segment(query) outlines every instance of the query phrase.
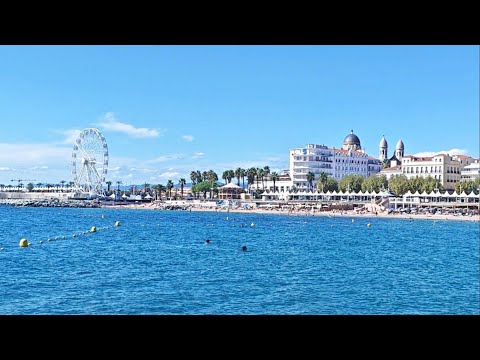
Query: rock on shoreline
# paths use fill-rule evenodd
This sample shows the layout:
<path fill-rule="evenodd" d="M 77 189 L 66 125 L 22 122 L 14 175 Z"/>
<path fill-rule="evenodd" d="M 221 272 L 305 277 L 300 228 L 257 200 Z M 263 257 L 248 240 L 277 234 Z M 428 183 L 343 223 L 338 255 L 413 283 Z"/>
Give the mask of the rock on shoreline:
<path fill-rule="evenodd" d="M 95 200 L 63 200 L 56 198 L 52 198 L 48 199 L 41 199 L 37 200 L 25 199 L 0 199 L 0 205 L 8 205 L 16 207 L 59 207 L 82 208 L 96 208 L 101 207 L 100 202 Z"/>

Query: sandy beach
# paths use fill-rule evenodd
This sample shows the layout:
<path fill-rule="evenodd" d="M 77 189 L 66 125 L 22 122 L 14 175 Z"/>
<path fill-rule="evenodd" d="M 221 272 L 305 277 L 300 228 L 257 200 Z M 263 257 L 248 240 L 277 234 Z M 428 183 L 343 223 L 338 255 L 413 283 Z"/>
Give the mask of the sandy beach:
<path fill-rule="evenodd" d="M 334 210 L 326 211 L 298 209 L 285 209 L 275 208 L 271 209 L 259 208 L 223 208 L 204 206 L 198 204 L 178 201 L 177 203 L 182 203 L 188 206 L 188 210 L 178 210 L 181 211 L 200 211 L 207 212 L 238 213 L 273 214 L 292 216 L 315 216 L 338 217 L 369 218 L 410 219 L 408 220 L 421 219 L 440 220 L 469 221 L 480 222 L 480 215 L 466 216 L 461 215 L 429 214 L 404 214 L 392 213 L 388 214 L 387 211 L 372 213 L 368 212 L 360 213 L 355 210 Z M 140 203 L 121 205 L 108 205 L 108 208 L 162 210 L 166 203 L 153 203 Z"/>

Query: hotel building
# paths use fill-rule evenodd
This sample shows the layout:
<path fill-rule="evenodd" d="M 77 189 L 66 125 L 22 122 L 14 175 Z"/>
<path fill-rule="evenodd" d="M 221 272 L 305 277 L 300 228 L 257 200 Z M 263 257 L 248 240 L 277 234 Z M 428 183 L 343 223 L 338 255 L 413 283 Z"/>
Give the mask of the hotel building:
<path fill-rule="evenodd" d="M 455 183 L 461 180 L 461 170 L 466 166 L 474 162 L 474 159 L 470 157 L 462 155 L 458 155 L 450 156 L 451 155 L 441 153 L 431 157 L 416 157 L 411 155 L 405 156 L 402 159 L 401 172 L 409 179 L 416 177 L 426 177 L 430 176 L 439 181 L 445 190 L 450 190 L 454 189 Z"/>
<path fill-rule="evenodd" d="M 293 185 L 298 189 L 308 189 L 307 173 L 312 172 L 315 176 L 312 183 L 315 190 L 316 188 L 316 183 L 319 179 L 319 175 L 322 171 L 339 182 L 345 175 L 359 175 L 367 177 L 377 173 L 381 170 L 381 161 L 367 155 L 362 149 L 359 137 L 352 132 L 345 137 L 341 149 L 334 148 L 330 148 L 324 145 L 312 144 L 308 144 L 303 148 L 298 148 L 290 149 L 290 174 Z"/>

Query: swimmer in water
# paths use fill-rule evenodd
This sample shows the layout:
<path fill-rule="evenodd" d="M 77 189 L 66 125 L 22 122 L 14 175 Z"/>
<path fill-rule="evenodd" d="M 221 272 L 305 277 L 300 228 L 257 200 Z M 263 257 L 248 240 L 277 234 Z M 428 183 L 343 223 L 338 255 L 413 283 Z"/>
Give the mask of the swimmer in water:
<path fill-rule="evenodd" d="M 205 245 L 206 245 L 210 244 L 210 240 L 208 239 L 206 240 L 205 241 Z"/>
<path fill-rule="evenodd" d="M 247 251 L 247 246 L 245 245 L 244 244 L 241 248 L 242 251 Z"/>

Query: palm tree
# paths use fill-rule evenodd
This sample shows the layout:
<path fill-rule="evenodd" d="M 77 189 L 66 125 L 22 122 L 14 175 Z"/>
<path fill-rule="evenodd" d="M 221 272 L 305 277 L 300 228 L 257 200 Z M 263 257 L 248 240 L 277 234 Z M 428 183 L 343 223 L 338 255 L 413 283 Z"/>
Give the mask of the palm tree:
<path fill-rule="evenodd" d="M 269 166 L 264 166 L 263 170 L 262 181 L 262 187 L 264 190 L 264 181 L 263 177 L 268 177 L 270 173 L 270 169 Z"/>
<path fill-rule="evenodd" d="M 181 197 L 183 200 L 183 190 L 185 183 L 186 185 L 186 180 L 183 178 L 182 177 L 179 181 L 179 183 L 181 187 Z"/>
<path fill-rule="evenodd" d="M 119 194 L 120 190 L 119 188 L 121 183 L 122 185 L 122 181 L 116 181 L 117 185 L 117 190 Z"/>
<path fill-rule="evenodd" d="M 256 168 L 256 179 L 257 185 L 256 189 L 258 193 L 258 183 L 260 176 L 262 179 L 262 184 L 263 182 L 263 178 L 264 170 L 260 168 Z"/>
<path fill-rule="evenodd" d="M 227 182 L 227 181 L 229 174 L 228 170 L 227 170 L 223 172 L 222 175 L 222 180 L 223 178 L 226 186 Z"/>
<path fill-rule="evenodd" d="M 110 193 L 110 188 L 112 184 L 112 181 L 108 181 L 106 182 L 107 186 L 107 193 Z"/>
<path fill-rule="evenodd" d="M 66 180 L 61 180 L 60 182 L 62 186 L 62 191 L 63 193 L 64 185 L 66 182 Z"/>
<path fill-rule="evenodd" d="M 279 177 L 278 173 L 274 172 L 273 171 L 270 175 L 271 177 L 272 182 L 273 180 L 273 190 L 275 193 L 276 189 L 276 185 L 275 187 L 276 181 L 280 180 L 279 179 Z"/>
<path fill-rule="evenodd" d="M 242 186 L 243 190 L 245 187 L 245 183 L 244 185 L 245 179 L 245 175 L 246 177 L 247 173 L 245 169 L 241 169 L 240 167 L 240 175 L 242 178 Z"/>
<path fill-rule="evenodd" d="M 240 167 L 238 168 L 234 171 L 234 175 L 237 179 L 237 185 L 240 186 L 240 179 L 242 175 L 242 170 Z"/>
<path fill-rule="evenodd" d="M 327 186 L 328 179 L 328 175 L 324 172 L 322 170 L 319 175 L 319 182 L 321 183 L 322 189 L 321 191 L 324 192 Z"/>
<path fill-rule="evenodd" d="M 307 182 L 309 183 L 309 191 L 313 186 L 313 181 L 315 177 L 315 176 L 310 170 L 306 175 Z"/>
<path fill-rule="evenodd" d="M 167 183 L 166 187 L 167 187 L 169 193 L 169 197 L 171 200 L 171 189 L 172 189 L 174 185 L 172 180 L 168 180 Z"/>
<path fill-rule="evenodd" d="M 254 167 L 248 169 L 246 174 L 247 176 L 247 183 L 250 191 L 250 187 L 254 182 L 256 174 L 256 168 L 252 168 Z"/>
<path fill-rule="evenodd" d="M 228 170 L 228 178 L 229 184 L 234 177 L 235 177 L 235 173 L 234 170 Z"/>
<path fill-rule="evenodd" d="M 150 184 L 148 183 L 144 183 L 144 191 L 146 192 L 150 190 Z"/>
<path fill-rule="evenodd" d="M 191 171 L 190 176 L 190 178 L 192 182 L 192 186 L 196 185 L 197 183 L 197 172 L 195 171 Z"/>
<path fill-rule="evenodd" d="M 202 174 L 202 181 L 207 181 L 208 177 L 208 173 L 207 171 L 203 171 Z"/>
<path fill-rule="evenodd" d="M 210 194 L 210 198 L 212 198 L 213 184 L 216 181 L 218 181 L 218 177 L 216 173 L 212 170 L 209 170 L 207 173 L 207 180 L 210 181 L 210 187 L 211 189 Z"/>

